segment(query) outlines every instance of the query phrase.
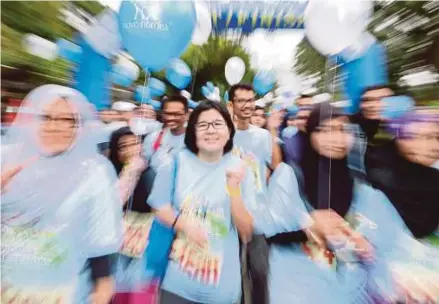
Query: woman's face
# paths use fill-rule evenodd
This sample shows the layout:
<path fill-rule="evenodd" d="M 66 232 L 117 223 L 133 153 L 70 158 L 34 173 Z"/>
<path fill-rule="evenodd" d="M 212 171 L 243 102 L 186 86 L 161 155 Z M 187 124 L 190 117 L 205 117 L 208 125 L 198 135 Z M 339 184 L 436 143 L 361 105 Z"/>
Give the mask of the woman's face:
<path fill-rule="evenodd" d="M 196 133 L 196 143 L 199 150 L 201 152 L 209 153 L 222 152 L 225 146 L 230 138 L 230 131 L 224 119 L 220 113 L 214 109 L 210 109 L 201 113 L 198 119 L 197 123 L 195 127 Z"/>
<path fill-rule="evenodd" d="M 255 126 L 262 128 L 265 126 L 266 120 L 264 110 L 260 109 L 254 111 L 252 116 L 250 120 L 250 123 Z"/>
<path fill-rule="evenodd" d="M 139 139 L 134 135 L 127 135 L 123 136 L 119 139 L 117 147 L 118 151 L 118 158 L 121 163 L 126 163 L 134 157 L 140 154 L 141 148 L 141 143 Z"/>
<path fill-rule="evenodd" d="M 404 131 L 406 136 L 402 139 L 397 140 L 398 147 L 404 157 L 410 161 L 426 166 L 432 166 L 439 158 L 439 124 L 431 122 L 418 122 L 416 123 L 412 123 L 405 127 Z"/>
<path fill-rule="evenodd" d="M 99 115 L 100 119 L 105 123 L 110 123 L 114 121 L 118 121 L 120 118 L 120 116 L 118 112 L 114 110 L 104 110 L 99 113 Z"/>
<path fill-rule="evenodd" d="M 77 133 L 78 121 L 73 110 L 67 101 L 60 99 L 46 105 L 43 109 L 41 117 L 41 121 L 38 132 L 39 142 L 44 152 L 51 155 L 63 153 L 63 152 L 67 151 L 74 141 Z"/>
<path fill-rule="evenodd" d="M 333 159 L 342 159 L 347 156 L 350 148 L 350 145 L 353 139 L 351 134 L 348 131 L 348 121 L 346 117 L 340 117 L 335 119 L 330 119 L 323 121 L 317 129 L 312 132 L 311 137 L 311 144 L 313 148 L 317 151 L 317 153 L 325 157 Z"/>

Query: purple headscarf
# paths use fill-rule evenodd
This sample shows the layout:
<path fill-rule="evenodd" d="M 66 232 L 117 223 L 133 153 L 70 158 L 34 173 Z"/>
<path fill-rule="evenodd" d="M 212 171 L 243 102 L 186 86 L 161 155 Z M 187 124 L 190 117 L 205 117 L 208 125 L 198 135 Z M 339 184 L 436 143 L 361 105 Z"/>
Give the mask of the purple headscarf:
<path fill-rule="evenodd" d="M 391 134 L 398 139 L 410 139 L 413 135 L 409 131 L 408 127 L 414 123 L 439 123 L 439 115 L 434 113 L 430 113 L 410 112 L 402 117 L 393 121 L 389 123 L 388 129 Z"/>

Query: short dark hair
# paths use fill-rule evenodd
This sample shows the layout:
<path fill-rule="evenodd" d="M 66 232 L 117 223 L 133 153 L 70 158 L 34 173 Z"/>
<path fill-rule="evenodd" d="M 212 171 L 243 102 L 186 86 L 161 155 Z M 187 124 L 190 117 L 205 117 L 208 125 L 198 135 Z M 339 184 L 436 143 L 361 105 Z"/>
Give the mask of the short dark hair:
<path fill-rule="evenodd" d="M 236 91 L 239 90 L 252 91 L 254 92 L 253 86 L 248 84 L 236 84 L 231 87 L 230 88 L 228 94 L 229 92 L 229 100 L 233 102 L 235 95 Z"/>
<path fill-rule="evenodd" d="M 258 110 L 263 110 L 265 113 L 265 109 L 263 107 L 259 106 L 255 106 L 254 112 Z"/>
<path fill-rule="evenodd" d="M 197 154 L 199 150 L 196 144 L 196 133 L 195 126 L 197 123 L 200 115 L 204 112 L 212 109 L 217 111 L 224 119 L 226 123 L 230 133 L 230 137 L 223 150 L 224 154 L 230 152 L 233 147 L 233 138 L 235 134 L 235 129 L 234 125 L 227 108 L 223 105 L 214 101 L 206 100 L 201 102 L 193 111 L 189 118 L 185 136 L 185 144 L 188 150 L 189 150 L 195 154 Z"/>
<path fill-rule="evenodd" d="M 362 92 L 361 95 L 362 96 L 368 92 L 371 91 L 379 90 L 384 89 L 388 89 L 392 91 L 394 91 L 394 90 L 390 85 L 386 84 L 381 84 L 379 85 L 375 85 L 366 87 Z"/>
<path fill-rule="evenodd" d="M 189 108 L 189 104 L 187 98 L 183 96 L 179 95 L 174 95 L 172 96 L 166 96 L 163 98 L 162 99 L 161 105 L 161 109 L 163 112 L 166 103 L 173 102 L 178 102 L 184 105 L 184 109 L 186 113 L 188 112 Z"/>
<path fill-rule="evenodd" d="M 301 93 L 298 97 L 297 99 L 312 98 L 314 97 L 314 94 L 305 94 Z"/>

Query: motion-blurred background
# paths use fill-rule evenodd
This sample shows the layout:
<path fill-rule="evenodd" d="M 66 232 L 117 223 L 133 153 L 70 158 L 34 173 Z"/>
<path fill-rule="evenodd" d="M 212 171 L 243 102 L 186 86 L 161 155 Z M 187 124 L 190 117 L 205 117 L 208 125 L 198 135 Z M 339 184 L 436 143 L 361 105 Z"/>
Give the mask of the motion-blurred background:
<path fill-rule="evenodd" d="M 45 83 L 72 85 L 76 66 L 74 56 L 67 60 L 61 55 L 37 55 L 28 48 L 28 40 L 44 38 L 46 49 L 62 49 L 61 44 L 69 42 L 76 43 L 80 33 L 84 33 L 92 23 L 94 17 L 106 9 L 118 10 L 121 1 L 1 1 L 1 76 L 2 102 L 2 121 L 6 122 L 3 114 L 13 113 L 23 97 L 33 88 Z M 328 69 L 326 58 L 314 49 L 305 37 L 301 27 L 293 29 L 281 29 L 274 31 L 263 29 L 254 29 L 250 32 L 237 29 L 212 30 L 207 42 L 202 45 L 191 44 L 180 58 L 188 65 L 192 72 L 192 80 L 187 89 L 192 95 L 192 99 L 197 100 L 202 98 L 201 88 L 208 81 L 212 81 L 223 93 L 229 88 L 224 73 L 224 67 L 228 59 L 234 56 L 241 57 L 247 66 L 243 81 L 250 82 L 260 68 L 270 68 L 276 72 L 276 89 L 286 87 L 298 94 L 302 91 L 311 89 L 318 92 L 326 92 L 330 81 L 334 90 L 335 100 L 341 100 L 343 97 L 337 65 L 333 65 Z M 387 48 L 389 81 L 399 93 L 409 93 L 414 96 L 418 105 L 439 105 L 439 1 L 375 1 L 373 17 L 367 29 Z M 134 83 L 127 87 L 113 83 L 111 90 L 112 101 L 133 99 L 132 94 L 136 86 L 144 84 L 145 76 L 142 69 Z M 164 70 L 151 75 L 167 84 L 166 91 L 169 94 L 177 90 L 166 81 Z M 120 55 L 135 62 L 131 56 L 124 52 Z M 223 5 L 228 5 L 228 1 L 219 1 Z"/>

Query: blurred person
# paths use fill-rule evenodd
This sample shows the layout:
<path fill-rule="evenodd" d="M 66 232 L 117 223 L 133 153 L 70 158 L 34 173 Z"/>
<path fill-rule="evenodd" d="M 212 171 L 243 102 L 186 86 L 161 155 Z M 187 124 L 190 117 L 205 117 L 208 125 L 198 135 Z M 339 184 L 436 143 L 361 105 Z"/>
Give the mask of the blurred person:
<path fill-rule="evenodd" d="M 134 103 L 126 101 L 119 101 L 114 103 L 113 102 L 112 109 L 118 112 L 119 116 L 119 120 L 122 121 L 128 122 L 134 115 L 134 111 L 137 107 Z"/>
<path fill-rule="evenodd" d="M 383 192 L 389 199 L 404 221 L 410 235 L 415 237 L 420 243 L 413 242 L 409 239 L 404 243 L 399 244 L 405 249 L 405 254 L 401 259 L 406 262 L 401 262 L 401 267 L 410 273 L 414 263 L 430 270 L 418 276 L 412 273 L 412 278 L 404 281 L 402 288 L 406 294 L 400 295 L 400 299 L 407 296 L 412 297 L 420 293 L 418 289 L 424 289 L 420 296 L 425 298 L 420 302 L 424 303 L 426 296 L 433 303 L 439 296 L 439 286 L 427 280 L 428 272 L 436 276 L 436 284 L 439 277 L 439 263 L 432 264 L 432 260 L 439 261 L 439 250 L 437 246 L 439 239 L 439 206 L 438 202 L 439 192 L 439 172 L 435 167 L 439 145 L 439 116 L 431 113 L 412 112 L 393 122 L 391 132 L 396 135 L 393 140 L 383 145 L 369 148 L 367 168 L 367 176 L 372 185 Z M 430 258 L 423 261 L 419 251 L 427 250 L 426 246 L 436 246 Z M 415 279 L 420 281 L 423 285 L 416 284 Z M 415 248 L 421 248 L 418 252 Z"/>
<path fill-rule="evenodd" d="M 281 161 L 282 154 L 279 146 L 277 142 L 277 130 L 276 126 L 270 127 L 270 132 L 264 129 L 256 127 L 249 123 L 255 109 L 255 93 L 252 86 L 244 84 L 235 84 L 229 90 L 229 95 L 232 112 L 235 118 L 236 132 L 234 138 L 234 147 L 232 154 L 240 157 L 247 165 L 254 176 L 255 185 L 254 190 L 256 193 L 258 202 L 262 204 L 267 204 L 267 177 L 270 171 L 274 171 Z M 243 282 L 244 286 L 244 301 L 253 301 L 250 299 L 260 299 L 262 302 L 268 300 L 268 292 L 266 284 L 268 272 L 266 268 L 268 259 L 268 249 L 264 236 L 255 236 L 249 244 L 243 244 L 241 261 L 245 278 Z M 274 116 L 278 117 L 279 113 Z"/>
<path fill-rule="evenodd" d="M 161 165 L 166 164 L 171 160 L 173 155 L 184 148 L 184 140 L 186 128 L 185 126 L 188 116 L 188 112 L 189 108 L 187 99 L 181 95 L 165 97 L 162 102 L 162 114 L 163 126 L 162 130 L 153 133 L 146 138 L 143 147 L 144 155 L 148 161 L 149 165 L 156 169 L 160 167 Z"/>
<path fill-rule="evenodd" d="M 169 264 L 163 281 L 160 303 L 237 303 L 240 295 L 239 237 L 245 241 L 252 235 L 252 219 L 245 205 L 254 205 L 254 184 L 251 173 L 246 173 L 245 166 L 241 160 L 231 154 L 235 129 L 227 109 L 215 101 L 203 101 L 193 112 L 189 119 L 185 139 L 186 149 L 176 154 L 172 162 L 164 165 L 158 171 L 152 192 L 148 200 L 149 204 L 156 210 L 156 215 L 159 220 L 176 231 L 177 235 L 173 243 Z"/>
<path fill-rule="evenodd" d="M 265 128 L 266 124 L 266 119 L 265 110 L 263 107 L 257 106 L 256 106 L 254 111 L 251 117 L 250 122 L 252 125 L 261 128 Z"/>
<path fill-rule="evenodd" d="M 93 129 L 93 135 L 98 145 L 99 151 L 104 155 L 108 157 L 109 153 L 109 143 L 111 136 L 111 134 L 121 128 L 128 126 L 129 119 L 133 116 L 133 112 L 136 107 L 136 105 L 130 102 L 120 101 L 114 103 L 110 109 L 104 109 L 99 112 L 99 117 L 101 121 L 101 124 L 96 124 Z"/>
<path fill-rule="evenodd" d="M 310 114 L 312 110 L 312 106 L 303 106 L 298 109 L 297 113 L 287 116 L 286 124 L 289 124 L 289 127 L 286 127 L 282 132 L 283 150 L 284 162 L 288 164 L 294 164 L 298 165 L 302 160 L 304 150 L 306 146 L 307 130 L 307 121 Z"/>
<path fill-rule="evenodd" d="M 347 157 L 353 137 L 349 131 L 349 120 L 340 110 L 325 102 L 315 106 L 308 120 L 306 138 L 306 147 L 301 165 L 302 173 L 299 183 L 303 190 L 303 197 L 309 205 L 310 218 L 300 228 L 289 232 L 274 233 L 269 239 L 271 245 L 270 264 L 270 303 L 356 303 L 370 303 L 367 286 L 369 278 L 367 265 L 373 265 L 373 258 L 379 257 L 387 253 L 398 240 L 398 233 L 403 231 L 402 223 L 397 213 L 382 193 L 354 179 L 350 174 L 347 162 Z M 289 201 L 292 206 L 300 204 L 300 200 Z M 285 221 L 294 221 L 292 217 L 285 217 Z M 297 187 L 297 181 L 293 181 L 292 187 Z"/>
<path fill-rule="evenodd" d="M 314 95 L 310 94 L 300 94 L 300 96 L 296 99 L 295 103 L 298 107 L 311 106 L 313 103 L 313 99 Z"/>
<path fill-rule="evenodd" d="M 393 90 L 386 85 L 381 85 L 377 86 L 372 86 L 365 89 L 361 97 L 360 106 L 360 112 L 354 115 L 352 115 L 351 120 L 353 123 L 357 124 L 361 127 L 362 131 L 365 135 L 369 146 L 371 145 L 373 140 L 379 129 L 380 125 L 383 120 L 382 114 L 384 107 L 382 100 L 383 98 L 393 96 L 394 94 Z"/>
<path fill-rule="evenodd" d="M 90 127 L 95 117 L 90 104 L 82 94 L 70 88 L 56 85 L 45 85 L 35 89 L 28 94 L 18 115 L 7 136 L 15 138 L 15 148 L 2 154 L 2 198 L 1 203 L 2 223 L 2 301 L 42 303 L 81 303 L 89 301 L 96 303 L 108 303 L 113 293 L 113 283 L 110 256 L 118 251 L 122 240 L 122 221 L 119 194 L 116 185 L 117 178 L 108 160 L 98 154 L 95 141 L 90 137 Z M 87 260 L 95 260 L 92 273 L 81 273 Z M 88 289 L 92 275 L 94 286 Z"/>
<path fill-rule="evenodd" d="M 127 126 L 113 133 L 110 143 L 110 159 L 119 177 L 119 184 L 125 219 L 125 229 L 124 242 L 119 254 L 117 267 L 116 280 L 116 294 L 113 300 L 112 304 L 121 303 L 128 304 L 133 302 L 135 298 L 144 297 L 148 300 L 148 295 L 143 292 L 149 282 L 144 273 L 146 268 L 144 254 L 146 249 L 149 231 L 152 221 L 152 211 L 150 207 L 146 202 L 152 187 L 153 181 L 155 177 L 155 172 L 149 168 L 147 170 L 147 165 L 141 154 L 143 138 L 135 135 Z"/>
<path fill-rule="evenodd" d="M 133 133 L 140 136 L 145 136 L 151 133 L 158 131 L 162 128 L 162 124 L 156 120 L 157 117 L 154 108 L 150 105 L 146 104 L 142 104 L 134 109 L 134 116 L 129 120 L 128 124 Z"/>

